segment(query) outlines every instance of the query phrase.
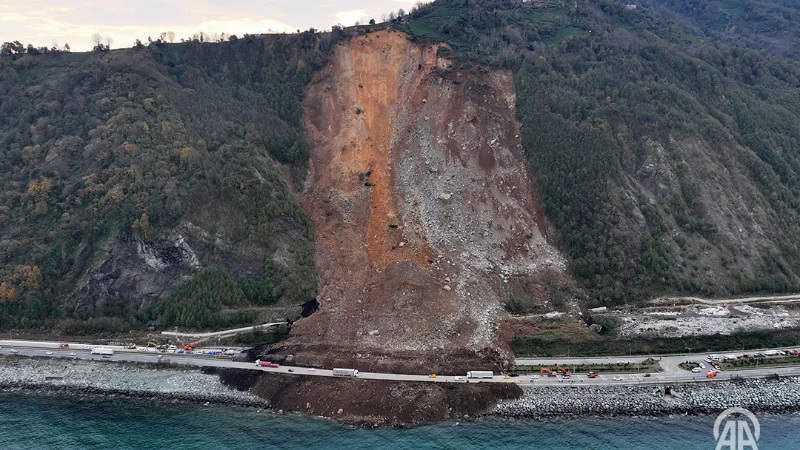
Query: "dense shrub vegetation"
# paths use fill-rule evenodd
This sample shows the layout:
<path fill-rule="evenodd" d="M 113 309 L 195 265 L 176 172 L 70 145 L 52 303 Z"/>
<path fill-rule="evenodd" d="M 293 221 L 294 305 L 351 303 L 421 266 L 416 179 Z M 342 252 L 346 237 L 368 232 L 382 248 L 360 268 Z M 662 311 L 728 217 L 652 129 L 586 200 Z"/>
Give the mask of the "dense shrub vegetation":
<path fill-rule="evenodd" d="M 800 65 L 795 60 L 781 59 L 747 48 L 726 45 L 665 20 L 645 8 L 628 8 L 625 3 L 607 0 L 520 3 L 495 0 L 441 0 L 414 10 L 409 21 L 398 26 L 419 38 L 443 40 L 453 48 L 444 54 L 477 71 L 483 70 L 473 62 L 511 70 L 516 74 L 518 115 L 522 123 L 522 141 L 538 183 L 548 218 L 555 224 L 561 248 L 571 257 L 573 270 L 597 304 L 610 304 L 635 300 L 665 292 L 691 292 L 709 295 L 726 295 L 756 291 L 794 291 L 798 289 L 800 221 Z M 735 193 L 717 184 L 719 171 L 736 173 Z M 736 238 L 745 227 L 735 224 L 756 222 L 770 232 L 753 231 L 753 237 Z M 796 2 L 780 2 L 782 8 L 795 15 L 800 9 Z M 747 197 L 748 207 L 735 206 L 742 193 Z M 754 24 L 748 33 L 754 43 L 759 32 Z M 732 2 L 706 2 L 713 9 Z M 796 27 L 783 27 L 794 36 Z M 763 208 L 760 218 L 751 212 Z"/>
<path fill-rule="evenodd" d="M 118 232 L 134 232 L 145 241 L 162 238 L 180 224 L 189 223 L 229 240 L 234 253 L 260 252 L 268 257 L 280 246 L 290 249 L 290 260 L 279 267 L 266 259 L 260 272 L 238 270 L 235 261 L 214 261 L 215 243 L 209 242 L 203 265 L 212 267 L 145 314 L 130 305 L 110 305 L 65 322 L 78 329 L 81 321 L 104 324 L 98 327 L 137 327 L 148 317 L 159 324 L 204 327 L 248 321 L 246 316 L 219 313 L 220 309 L 282 302 L 301 304 L 314 297 L 313 235 L 308 218 L 292 197 L 274 161 L 285 164 L 291 177 L 300 180 L 306 169 L 308 147 L 303 135 L 301 98 L 312 72 L 323 65 L 336 36 L 307 32 L 294 35 L 247 37 L 223 43 L 154 44 L 126 50 L 85 53 L 5 54 L 0 60 L 0 281 L 0 328 L 44 326 L 67 313 L 62 300 L 87 279 L 87 271 L 104 259 L 106 247 Z"/>
<path fill-rule="evenodd" d="M 213 327 L 254 321 L 253 309 L 275 304 L 303 304 L 314 297 L 313 231 L 285 182 L 303 182 L 309 150 L 303 135 L 301 99 L 305 88 L 343 32 L 338 26 L 334 32 L 240 38 L 221 43 L 157 43 L 114 52 L 100 46 L 89 54 L 27 48 L 14 41 L 0 49 L 0 328 L 55 326 L 86 332 L 139 327 L 149 324 Z M 800 290 L 800 65 L 798 59 L 798 2 L 784 0 L 769 3 L 734 0 L 646 2 L 635 9 L 613 0 L 511 2 L 506 0 L 439 0 L 383 25 L 401 28 L 417 39 L 449 42 L 440 55 L 456 59 L 459 70 L 505 69 L 514 72 L 522 142 L 560 248 L 570 257 L 572 270 L 594 304 L 612 304 L 633 301 L 670 291 L 725 295 L 757 291 L 783 292 Z M 200 228 L 209 236 L 198 275 L 148 308 L 113 302 L 75 315 L 63 301 L 91 277 L 90 270 L 102 263 L 116 235 L 129 232 L 146 241 L 157 241 L 186 223 Z M 217 235 L 240 255 L 264 255 L 258 269 L 240 267 L 214 243 Z M 521 314 L 530 307 L 521 299 L 508 308 Z"/>
<path fill-rule="evenodd" d="M 593 340 L 579 340 L 560 337 L 554 338 L 523 336 L 515 338 L 511 343 L 511 347 L 517 355 L 548 357 L 620 355 L 632 354 L 638 355 L 680 353 L 729 352 L 755 349 L 794 346 L 800 341 L 800 330 L 768 330 L 763 331 L 742 332 L 726 335 L 719 334 L 702 336 L 633 338 L 619 339 L 599 337 Z"/>

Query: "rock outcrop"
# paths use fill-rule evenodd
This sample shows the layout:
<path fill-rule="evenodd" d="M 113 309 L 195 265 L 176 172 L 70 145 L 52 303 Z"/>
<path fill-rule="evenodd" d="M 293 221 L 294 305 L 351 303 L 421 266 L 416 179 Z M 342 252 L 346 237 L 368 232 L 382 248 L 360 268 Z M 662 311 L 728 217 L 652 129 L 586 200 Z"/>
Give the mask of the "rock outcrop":
<path fill-rule="evenodd" d="M 340 361 L 358 365 L 358 353 L 374 351 L 391 360 L 393 354 L 412 352 L 419 358 L 440 361 L 449 353 L 460 352 L 494 352 L 496 331 L 505 313 L 502 304 L 520 281 L 566 270 L 564 259 L 551 244 L 536 196 L 536 188 L 523 157 L 515 114 L 514 82 L 510 73 L 495 71 L 481 75 L 454 69 L 450 61 L 438 56 L 439 45 L 412 43 L 404 33 L 383 30 L 354 38 L 336 48 L 330 65 L 315 76 L 305 99 L 307 130 L 312 149 L 308 186 L 299 198 L 314 224 L 316 236 L 316 259 L 320 280 L 319 311 L 295 325 L 286 347 L 296 351 L 297 362 L 313 364 Z"/>

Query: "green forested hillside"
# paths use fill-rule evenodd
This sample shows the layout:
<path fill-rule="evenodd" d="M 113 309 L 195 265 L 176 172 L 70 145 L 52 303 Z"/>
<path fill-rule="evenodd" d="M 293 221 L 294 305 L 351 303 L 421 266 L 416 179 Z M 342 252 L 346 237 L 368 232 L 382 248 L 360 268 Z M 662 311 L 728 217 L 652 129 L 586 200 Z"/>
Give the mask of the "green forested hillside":
<path fill-rule="evenodd" d="M 518 114 L 523 126 L 522 140 L 545 204 L 546 214 L 556 227 L 560 245 L 572 258 L 572 268 L 594 301 L 605 304 L 647 298 L 667 291 L 721 295 L 758 291 L 793 291 L 798 289 L 800 224 L 800 65 L 794 60 L 777 58 L 760 51 L 727 46 L 635 7 L 608 0 L 569 2 L 529 2 L 441 0 L 413 12 L 409 21 L 398 26 L 422 39 L 444 40 L 453 46 L 448 55 L 479 72 L 473 61 L 511 70 L 516 74 Z"/>
<path fill-rule="evenodd" d="M 679 24 L 700 36 L 721 41 L 730 45 L 765 50 L 777 56 L 797 59 L 800 55 L 800 1 L 794 0 L 646 0 L 640 4 L 647 11 Z"/>
<path fill-rule="evenodd" d="M 303 183 L 309 149 L 303 135 L 301 99 L 306 86 L 342 33 L 336 32 L 240 38 L 222 43 L 154 44 L 126 50 L 79 53 L 4 52 L 0 59 L 0 329 L 54 327 L 73 333 L 175 325 L 202 328 L 254 322 L 315 297 L 313 230 L 286 183 Z M 550 1 L 440 0 L 392 23 L 416 39 L 447 42 L 440 55 L 454 59 L 458 69 L 484 73 L 489 66 L 514 72 L 522 142 L 549 220 L 591 304 L 609 304 L 641 300 L 663 293 L 726 295 L 760 291 L 780 292 L 800 290 L 800 72 L 794 23 L 797 2 L 647 2 L 634 9 L 614 0 Z M 779 26 L 771 28 L 764 24 L 780 17 Z M 440 70 L 443 77 L 455 77 L 455 71 Z"/>
<path fill-rule="evenodd" d="M 144 326 L 149 320 L 161 325 L 212 326 L 258 319 L 257 315 L 224 316 L 217 311 L 228 306 L 301 304 L 314 298 L 313 233 L 306 215 L 293 199 L 284 180 L 304 176 L 308 150 L 302 131 L 300 99 L 313 71 L 324 63 L 331 37 L 308 32 L 296 35 L 241 38 L 224 43 L 162 44 L 109 52 L 12 55 L 0 59 L 0 328 L 70 324 L 76 332 Z M 199 302 L 180 315 L 173 312 L 187 292 L 216 300 L 212 306 Z M 202 282 L 212 277 L 226 282 Z"/>

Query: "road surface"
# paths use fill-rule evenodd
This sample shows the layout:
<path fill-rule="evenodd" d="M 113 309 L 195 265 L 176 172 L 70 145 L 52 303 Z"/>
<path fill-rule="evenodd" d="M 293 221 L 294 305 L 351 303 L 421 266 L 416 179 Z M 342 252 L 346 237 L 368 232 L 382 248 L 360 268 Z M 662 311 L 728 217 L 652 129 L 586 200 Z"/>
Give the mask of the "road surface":
<path fill-rule="evenodd" d="M 281 366 L 277 368 L 259 367 L 252 363 L 231 361 L 229 357 L 217 356 L 186 355 L 138 352 L 129 350 L 116 352 L 111 358 L 104 358 L 99 355 L 91 355 L 90 350 L 81 348 L 58 349 L 58 343 L 30 341 L 13 341 L 5 340 L 0 342 L 0 355 L 9 355 L 109 361 L 154 363 L 167 361 L 174 364 L 200 367 L 205 366 L 225 368 L 232 368 L 308 376 L 333 377 L 332 370 L 290 366 Z M 744 378 L 754 378 L 777 374 L 784 376 L 800 375 L 800 367 L 783 367 L 720 372 L 717 377 L 709 379 L 702 373 L 697 374 L 681 370 L 653 374 L 649 377 L 639 374 L 609 374 L 601 373 L 597 378 L 591 379 L 582 374 L 574 375 L 568 379 L 560 377 L 544 377 L 537 375 L 528 375 L 507 378 L 498 375 L 491 379 L 467 380 L 471 382 L 487 382 L 514 383 L 522 385 L 557 386 L 565 383 L 574 384 L 607 386 L 608 385 L 629 385 L 666 384 L 682 382 L 709 382 L 729 379 L 733 376 L 740 376 Z M 433 382 L 468 382 L 462 377 L 437 375 L 436 379 L 425 375 L 360 372 L 358 378 L 379 380 Z M 674 357 L 683 361 L 687 359 L 684 355 Z M 574 361 L 590 361 L 596 358 L 589 358 Z M 13 354 L 12 349 L 18 352 Z M 73 351 L 76 355 L 70 356 Z"/>
<path fill-rule="evenodd" d="M 258 329 L 287 324 L 287 322 L 278 322 L 233 329 L 225 330 L 214 332 L 201 333 L 175 332 L 164 331 L 160 334 L 178 337 L 200 338 L 219 337 L 223 337 L 233 335 L 244 332 L 252 331 Z"/>
<path fill-rule="evenodd" d="M 633 370 L 636 370 L 636 364 L 648 358 L 658 361 L 663 370 L 662 374 L 678 373 L 687 372 L 679 368 L 679 364 L 683 362 L 703 362 L 706 366 L 710 365 L 704 362 L 709 353 L 695 353 L 693 354 L 661 355 L 616 356 L 600 357 L 590 357 L 560 358 L 547 357 L 545 358 L 516 358 L 516 365 L 547 366 L 555 367 L 555 364 L 560 364 L 569 370 L 569 366 L 584 364 L 605 364 L 628 363 L 632 365 Z M 719 352 L 719 355 L 733 353 L 739 354 L 744 353 L 754 354 L 759 352 L 763 353 L 769 350 L 793 350 L 797 347 L 784 347 L 775 349 L 759 349 L 740 351 Z M 750 372 L 749 368 L 741 371 L 744 372 Z M 763 370 L 769 371 L 769 367 Z"/>
<path fill-rule="evenodd" d="M 790 294 L 788 295 L 766 296 L 738 297 L 709 299 L 697 297 L 676 297 L 670 296 L 653 299 L 652 302 L 673 301 L 689 301 L 709 305 L 714 305 L 740 303 L 762 302 L 775 303 L 789 303 L 800 302 L 800 294 Z"/>

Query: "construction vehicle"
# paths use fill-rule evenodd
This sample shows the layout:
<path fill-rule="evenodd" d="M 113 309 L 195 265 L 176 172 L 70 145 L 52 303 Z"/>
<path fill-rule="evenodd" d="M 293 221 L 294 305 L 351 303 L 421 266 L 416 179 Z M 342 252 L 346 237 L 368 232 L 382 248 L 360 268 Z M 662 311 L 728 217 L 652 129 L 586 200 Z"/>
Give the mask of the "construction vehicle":
<path fill-rule="evenodd" d="M 540 369 L 540 374 L 547 374 L 547 376 L 551 377 L 555 377 L 557 374 L 549 369 L 550 368 L 542 367 Z"/>
<path fill-rule="evenodd" d="M 571 376 L 571 372 L 570 372 L 561 366 L 560 365 L 556 365 L 557 370 L 561 371 L 562 377 L 567 378 L 568 378 Z"/>
<path fill-rule="evenodd" d="M 183 349 L 185 351 L 192 351 L 195 349 L 196 345 L 196 343 L 189 343 L 185 345 L 184 344 Z"/>
<path fill-rule="evenodd" d="M 587 377 L 590 378 L 596 378 L 598 376 L 598 372 L 595 371 L 591 371 L 587 373 Z"/>
<path fill-rule="evenodd" d="M 708 378 L 711 378 L 716 377 L 717 373 L 717 371 L 711 371 L 706 374 L 707 379 Z"/>

